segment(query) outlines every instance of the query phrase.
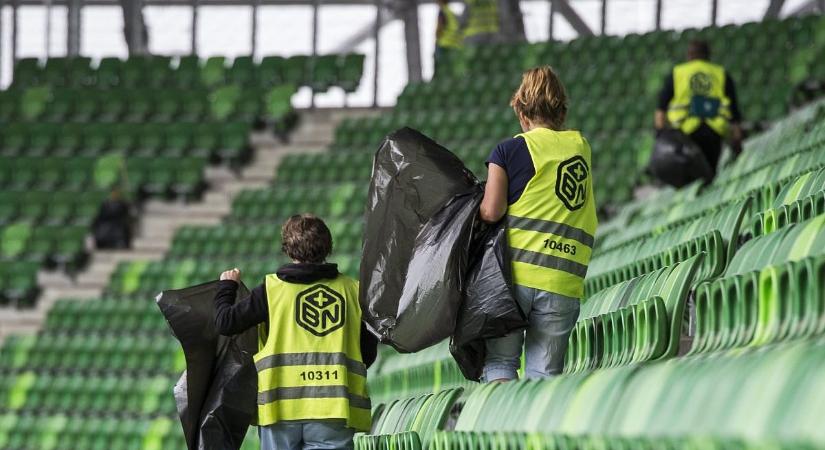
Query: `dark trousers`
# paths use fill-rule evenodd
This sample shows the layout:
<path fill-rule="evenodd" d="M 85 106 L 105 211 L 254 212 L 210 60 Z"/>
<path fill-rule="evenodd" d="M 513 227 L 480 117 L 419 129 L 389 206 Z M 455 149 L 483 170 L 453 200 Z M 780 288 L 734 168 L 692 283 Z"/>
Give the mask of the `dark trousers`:
<path fill-rule="evenodd" d="M 701 150 L 705 156 L 711 168 L 713 177 L 715 176 L 719 159 L 722 151 L 723 139 L 720 135 L 705 123 L 702 123 L 699 128 L 689 135 L 691 139 Z"/>

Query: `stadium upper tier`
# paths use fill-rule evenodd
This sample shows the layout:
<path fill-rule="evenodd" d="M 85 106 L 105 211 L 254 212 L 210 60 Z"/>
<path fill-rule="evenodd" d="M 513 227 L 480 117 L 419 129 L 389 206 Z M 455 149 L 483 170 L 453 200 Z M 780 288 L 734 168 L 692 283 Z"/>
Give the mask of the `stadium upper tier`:
<path fill-rule="evenodd" d="M 87 261 L 84 240 L 98 207 L 113 185 L 120 185 L 138 202 L 148 197 L 197 199 L 208 186 L 203 173 L 208 164 L 225 164 L 237 169 L 248 163 L 252 156 L 248 140 L 252 125 L 260 121 L 268 122 L 282 135 L 294 127 L 297 117 L 290 102 L 298 86 L 307 85 L 320 92 L 336 85 L 350 92 L 356 88 L 362 75 L 363 54 L 319 56 L 265 57 L 258 65 L 249 57 L 238 57 L 228 66 L 224 57 L 212 57 L 203 62 L 195 57 L 181 57 L 176 63 L 168 57 L 103 58 L 97 67 L 92 67 L 90 58 L 51 58 L 42 65 L 35 59 L 21 59 L 15 67 L 14 81 L 9 89 L 0 92 L 0 158 L 0 273 L 7 274 L 0 285 L 0 303 L 30 306 L 38 294 L 36 275 L 40 266 L 63 268 L 74 273 Z M 22 262 L 14 268 L 4 261 Z"/>
<path fill-rule="evenodd" d="M 368 375 L 375 416 L 372 434 L 358 438 L 357 449 L 590 449 L 805 449 L 825 446 L 821 417 L 825 322 L 825 105 L 821 102 L 790 112 L 793 85 L 784 63 L 819 33 L 818 17 L 680 33 L 666 32 L 642 36 L 584 38 L 565 43 L 480 47 L 458 62 L 454 74 L 441 74 L 432 83 L 408 86 L 395 111 L 377 118 L 346 121 L 336 131 L 336 144 L 325 154 L 285 157 L 270 187 L 239 194 L 223 223 L 213 227 L 187 227 L 179 231 L 164 261 L 122 263 L 113 275 L 105 298 L 90 301 L 64 300 L 50 311 L 45 327 L 37 336 L 9 338 L 0 350 L 0 449 L 184 449 L 170 390 L 182 366 L 181 354 L 151 303 L 156 291 L 212 280 L 225 267 L 240 267 L 249 286 L 279 266 L 278 222 L 296 212 L 313 212 L 328 218 L 336 242 L 333 258 L 349 274 L 357 273 L 363 212 L 372 153 L 386 132 L 399 125 L 419 127 L 451 148 L 478 174 L 483 174 L 483 160 L 497 141 L 517 132 L 517 124 L 506 104 L 522 67 L 542 61 L 557 66 L 571 93 L 571 126 L 580 126 L 592 143 L 597 202 L 605 204 L 626 200 L 647 154 L 651 132 L 645 129 L 663 73 L 680 55 L 684 41 L 697 33 L 718 36 L 710 42 L 739 83 L 746 118 L 771 128 L 747 140 L 743 154 L 706 187 L 693 185 L 625 205 L 599 228 L 581 317 L 572 336 L 565 374 L 546 381 L 482 385 L 465 381 L 443 343 L 413 355 L 399 355 L 385 347 Z"/>

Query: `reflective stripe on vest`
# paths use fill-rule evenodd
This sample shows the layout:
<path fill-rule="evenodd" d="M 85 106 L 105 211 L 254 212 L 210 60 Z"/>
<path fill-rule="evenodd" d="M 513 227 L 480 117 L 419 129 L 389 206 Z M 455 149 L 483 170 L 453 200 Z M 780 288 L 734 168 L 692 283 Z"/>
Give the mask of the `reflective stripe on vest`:
<path fill-rule="evenodd" d="M 449 7 L 448 5 L 441 5 L 440 8 L 445 20 L 443 26 L 437 39 L 437 46 L 444 48 L 460 48 L 463 40 L 460 29 L 460 25 L 458 19 Z"/>
<path fill-rule="evenodd" d="M 597 224 L 591 174 L 591 149 L 578 131 L 557 132 L 546 128 L 537 128 L 519 135 L 524 138 L 535 169 L 535 175 L 530 179 L 518 200 L 508 207 L 507 224 L 514 283 L 571 298 L 580 299 L 583 294 L 583 283 L 592 250 Z"/>
<path fill-rule="evenodd" d="M 298 284 L 285 282 L 269 274 L 265 280 L 269 312 L 269 333 L 259 352 L 254 356 L 258 377 L 258 424 L 264 426 L 287 420 L 313 420 L 344 419 L 349 427 L 362 431 L 369 430 L 371 423 L 371 408 L 366 381 L 367 372 L 360 350 L 361 312 L 358 300 L 358 286 L 355 280 L 342 275 L 333 280 L 325 280 L 316 284 Z"/>
<path fill-rule="evenodd" d="M 722 136 L 726 135 L 731 116 L 730 109 L 730 100 L 725 94 L 725 71 L 723 67 L 704 60 L 693 60 L 675 66 L 673 70 L 673 81 L 674 95 L 669 104 L 667 116 L 672 127 L 679 129 L 688 134 L 694 132 L 702 123 L 706 123 L 715 131 Z M 702 99 L 719 102 L 717 115 L 713 117 L 698 117 L 690 113 L 691 103 L 704 101 Z"/>
<path fill-rule="evenodd" d="M 498 0 L 465 0 L 466 8 L 469 8 L 467 23 L 464 32 L 464 37 L 468 37 L 480 34 L 494 34 L 499 32 L 499 23 Z"/>

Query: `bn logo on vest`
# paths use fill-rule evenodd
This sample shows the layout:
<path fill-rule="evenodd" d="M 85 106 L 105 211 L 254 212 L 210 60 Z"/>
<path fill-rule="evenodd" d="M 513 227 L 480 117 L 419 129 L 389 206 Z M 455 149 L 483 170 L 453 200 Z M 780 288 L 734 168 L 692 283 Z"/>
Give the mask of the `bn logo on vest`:
<path fill-rule="evenodd" d="M 559 164 L 557 174 L 555 190 L 558 197 L 569 210 L 577 210 L 583 206 L 587 198 L 586 185 L 589 174 L 589 169 L 584 159 L 580 156 L 575 156 Z"/>
<path fill-rule="evenodd" d="M 296 320 L 297 324 L 311 333 L 319 337 L 327 335 L 340 328 L 344 325 L 346 315 L 344 298 L 337 292 L 324 285 L 319 284 L 299 293 L 296 299 Z"/>
<path fill-rule="evenodd" d="M 701 72 L 697 72 L 690 77 L 689 83 L 691 92 L 700 95 L 706 95 L 710 93 L 713 87 L 713 80 L 708 74 Z"/>

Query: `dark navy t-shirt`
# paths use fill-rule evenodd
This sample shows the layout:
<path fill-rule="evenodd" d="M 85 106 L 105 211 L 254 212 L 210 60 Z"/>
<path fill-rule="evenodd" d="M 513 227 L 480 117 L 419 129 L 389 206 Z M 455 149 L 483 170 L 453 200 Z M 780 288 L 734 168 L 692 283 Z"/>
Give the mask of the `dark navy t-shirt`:
<path fill-rule="evenodd" d="M 511 138 L 499 143 L 493 150 L 487 160 L 487 164 L 493 163 L 501 167 L 506 171 L 508 178 L 508 204 L 511 205 L 519 199 L 529 181 L 535 174 L 535 168 L 524 138 L 520 137 Z"/>

